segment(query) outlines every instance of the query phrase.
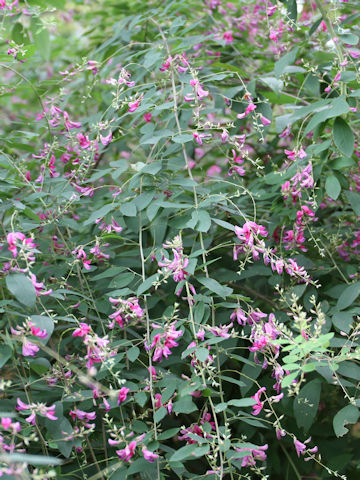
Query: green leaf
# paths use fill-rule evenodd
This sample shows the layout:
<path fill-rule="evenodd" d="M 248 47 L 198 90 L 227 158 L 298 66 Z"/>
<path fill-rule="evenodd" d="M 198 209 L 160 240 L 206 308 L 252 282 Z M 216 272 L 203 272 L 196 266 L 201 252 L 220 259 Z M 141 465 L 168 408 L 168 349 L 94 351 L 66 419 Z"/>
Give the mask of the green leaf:
<path fill-rule="evenodd" d="M 131 217 L 135 217 L 137 214 L 137 208 L 135 203 L 131 201 L 132 202 L 128 202 L 121 205 L 119 211 L 125 216 Z"/>
<path fill-rule="evenodd" d="M 336 312 L 332 317 L 332 321 L 333 325 L 339 329 L 341 331 L 348 333 L 350 332 L 353 321 L 353 319 L 354 313 L 348 312 Z"/>
<path fill-rule="evenodd" d="M 183 144 L 188 142 L 193 141 L 193 135 L 187 134 L 179 134 L 181 135 L 176 135 L 172 140 L 176 143 L 178 143 Z"/>
<path fill-rule="evenodd" d="M 279 77 L 284 71 L 286 67 L 294 63 L 296 58 L 296 56 L 299 50 L 299 47 L 296 47 L 288 53 L 279 59 L 275 64 L 274 70 L 276 77 Z"/>
<path fill-rule="evenodd" d="M 30 279 L 23 274 L 10 274 L 6 276 L 6 285 L 8 289 L 15 297 L 19 302 L 26 306 L 31 307 L 35 306 L 36 298 L 36 291 Z"/>
<path fill-rule="evenodd" d="M 151 162 L 151 163 L 144 166 L 140 171 L 142 173 L 150 174 L 151 175 L 155 175 L 160 171 L 162 167 L 162 163 L 160 162 Z"/>
<path fill-rule="evenodd" d="M 207 446 L 202 447 L 198 447 L 196 443 L 194 444 L 187 445 L 183 447 L 182 447 L 178 450 L 170 457 L 169 461 L 172 462 L 178 462 L 190 457 L 200 457 L 204 455 L 209 451 L 209 447 Z"/>
<path fill-rule="evenodd" d="M 296 0 L 288 0 L 287 2 L 287 6 L 288 14 L 289 18 L 295 22 L 297 21 L 297 4 Z"/>
<path fill-rule="evenodd" d="M 337 412 L 333 420 L 333 425 L 334 431 L 337 437 L 341 437 L 348 433 L 348 429 L 344 425 L 351 424 L 355 424 L 359 417 L 359 409 L 352 405 L 348 405 Z"/>
<path fill-rule="evenodd" d="M 110 212 L 115 210 L 114 204 L 110 203 L 112 204 L 107 204 L 92 213 L 89 217 L 83 224 L 85 226 L 94 223 L 96 219 L 101 219 Z"/>
<path fill-rule="evenodd" d="M 0 345 L 0 369 L 4 366 L 11 356 L 12 354 L 12 350 L 10 346 L 8 345 Z"/>
<path fill-rule="evenodd" d="M 357 298 L 360 294 L 360 282 L 358 282 L 351 285 L 347 286 L 340 296 L 339 298 L 336 306 L 338 310 L 343 310 L 349 306 L 353 304 L 353 303 Z"/>
<path fill-rule="evenodd" d="M 256 404 L 256 402 L 254 399 L 250 398 L 243 398 L 241 399 L 234 399 L 229 401 L 228 404 L 237 407 L 246 407 L 251 406 Z"/>
<path fill-rule="evenodd" d="M 360 216 L 360 194 L 356 192 L 352 191 L 347 191 L 346 194 L 346 196 L 354 212 L 357 216 Z"/>
<path fill-rule="evenodd" d="M 344 96 L 339 96 L 330 102 L 328 106 L 321 111 L 315 114 L 308 124 L 304 132 L 305 135 L 309 133 L 318 125 L 323 122 L 331 118 L 336 117 L 348 113 L 349 109 L 349 105 L 345 100 Z"/>
<path fill-rule="evenodd" d="M 173 405 L 173 411 L 176 413 L 182 413 L 189 414 L 199 409 L 197 407 L 194 403 L 191 396 L 186 396 L 182 398 L 181 398 L 176 402 Z"/>
<path fill-rule="evenodd" d="M 147 401 L 147 396 L 145 392 L 141 391 L 139 392 L 137 392 L 134 396 L 136 403 L 138 403 L 143 408 Z"/>
<path fill-rule="evenodd" d="M 201 277 L 197 278 L 198 282 L 219 296 L 225 299 L 225 298 L 233 293 L 233 289 L 230 288 L 222 285 L 214 279 L 205 277 Z"/>
<path fill-rule="evenodd" d="M 210 229 L 211 223 L 211 218 L 209 214 L 206 210 L 197 210 L 197 209 L 193 211 L 191 219 L 187 222 L 186 226 L 194 229 L 201 232 L 206 232 Z"/>
<path fill-rule="evenodd" d="M 48 61 L 50 56 L 50 42 L 49 33 L 47 29 L 46 29 L 41 21 L 38 16 L 33 16 L 31 23 L 31 29 L 33 36 L 35 45 L 41 56 L 44 60 Z"/>
<path fill-rule="evenodd" d="M 209 355 L 209 351 L 207 348 L 203 347 L 200 347 L 195 350 L 195 354 L 198 360 L 202 362 L 205 362 L 207 359 Z"/>
<path fill-rule="evenodd" d="M 157 423 L 161 421 L 167 414 L 168 413 L 165 407 L 161 406 L 163 407 L 161 407 L 155 411 L 154 417 L 154 421 Z"/>
<path fill-rule="evenodd" d="M 133 362 L 139 357 L 140 353 L 140 349 L 137 347 L 135 346 L 131 348 L 127 351 L 127 357 L 131 363 L 132 362 Z"/>
<path fill-rule="evenodd" d="M 137 290 L 137 296 L 141 295 L 152 287 L 153 283 L 157 281 L 159 277 L 159 274 L 157 273 L 149 277 L 141 284 L 140 285 Z"/>
<path fill-rule="evenodd" d="M 352 131 L 347 122 L 340 117 L 336 117 L 333 128 L 333 134 L 334 142 L 337 147 L 345 156 L 350 157 L 354 150 L 354 135 Z"/>
<path fill-rule="evenodd" d="M 283 388 L 290 386 L 293 381 L 298 375 L 299 371 L 296 371 L 284 377 L 281 383 Z"/>
<path fill-rule="evenodd" d="M 61 459 L 53 457 L 38 455 L 32 455 L 20 453 L 13 453 L 11 454 L 0 454 L 0 462 L 13 463 L 26 463 L 32 465 L 41 466 L 54 465 L 60 465 L 64 462 Z"/>
<path fill-rule="evenodd" d="M 298 427 L 308 431 L 313 423 L 317 412 L 320 399 L 321 387 L 321 382 L 317 379 L 309 382 L 301 389 L 293 404 L 294 414 Z"/>
<path fill-rule="evenodd" d="M 176 428 L 172 428 L 163 432 L 158 435 L 158 440 L 166 440 L 172 437 L 178 433 L 179 429 L 179 427 L 174 427 Z"/>
<path fill-rule="evenodd" d="M 327 177 L 325 184 L 325 188 L 326 192 L 333 200 L 337 199 L 341 191 L 341 187 L 340 183 L 335 175 L 331 175 Z"/>

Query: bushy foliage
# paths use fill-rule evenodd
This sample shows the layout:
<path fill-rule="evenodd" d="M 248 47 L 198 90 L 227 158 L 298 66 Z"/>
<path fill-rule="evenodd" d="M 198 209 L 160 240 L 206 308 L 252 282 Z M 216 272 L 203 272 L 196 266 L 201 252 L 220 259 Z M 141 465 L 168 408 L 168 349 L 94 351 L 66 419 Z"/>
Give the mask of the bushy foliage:
<path fill-rule="evenodd" d="M 359 331 L 360 159 L 358 99 L 360 95 L 358 2 L 336 0 L 160 1 L 124 1 L 0 0 L 2 47 L 0 54 L 2 119 L 0 160 L 1 266 L 1 395 L 0 476 L 4 479 L 200 479 L 357 479 L 359 474 Z"/>

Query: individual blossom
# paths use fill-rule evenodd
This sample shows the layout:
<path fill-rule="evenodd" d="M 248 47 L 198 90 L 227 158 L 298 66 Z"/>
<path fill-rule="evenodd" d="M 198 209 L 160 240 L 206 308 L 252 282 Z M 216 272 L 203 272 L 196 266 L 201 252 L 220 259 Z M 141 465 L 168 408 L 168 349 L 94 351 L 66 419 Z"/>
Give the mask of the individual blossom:
<path fill-rule="evenodd" d="M 128 462 L 134 456 L 137 443 L 135 440 L 133 440 L 123 449 L 117 450 L 116 452 L 120 459 L 121 459 L 125 462 Z"/>
<path fill-rule="evenodd" d="M 231 333 L 229 333 L 229 330 L 233 327 L 233 323 L 231 323 L 227 325 L 213 326 L 215 327 L 208 327 L 208 331 L 210 331 L 214 336 L 219 337 L 225 338 L 229 338 L 231 337 Z"/>
<path fill-rule="evenodd" d="M 142 450 L 143 455 L 145 460 L 150 461 L 148 462 L 152 463 L 157 459 L 159 458 L 159 455 L 152 452 L 145 447 L 143 447 Z"/>
<path fill-rule="evenodd" d="M 80 147 L 83 149 L 89 149 L 91 145 L 91 142 L 88 136 L 83 135 L 82 133 L 78 133 L 77 136 L 77 138 L 79 142 Z"/>
<path fill-rule="evenodd" d="M 203 89 L 198 80 L 196 79 L 191 79 L 190 82 L 191 86 L 193 87 L 198 99 L 200 100 L 208 96 L 209 95 L 209 91 Z"/>
<path fill-rule="evenodd" d="M 91 331 L 91 327 L 87 324 L 83 322 L 81 322 L 80 321 L 78 329 L 77 327 L 72 334 L 73 337 L 84 337 Z"/>
<path fill-rule="evenodd" d="M 234 41 L 233 35 L 231 31 L 227 31 L 223 33 L 223 38 L 225 42 L 225 44 L 232 44 Z"/>
<path fill-rule="evenodd" d="M 91 265 L 91 260 L 88 259 L 86 253 L 82 247 L 76 247 L 72 252 L 73 255 L 76 255 L 76 258 L 80 260 L 86 270 L 90 270 L 91 268 L 90 263 Z"/>
<path fill-rule="evenodd" d="M 165 71 L 169 69 L 173 60 L 172 56 L 169 56 L 167 59 L 162 65 L 159 70 L 163 72 L 164 71 Z"/>
<path fill-rule="evenodd" d="M 235 460 L 237 460 L 241 461 L 241 466 L 244 467 L 254 467 L 256 466 L 256 462 L 257 460 L 261 461 L 265 461 L 267 457 L 265 452 L 268 448 L 268 444 L 266 444 L 262 446 L 258 446 L 257 448 L 242 448 L 236 447 L 235 450 L 240 453 L 241 452 L 249 452 L 249 454 L 237 459 L 234 457 Z"/>
<path fill-rule="evenodd" d="M 52 293 L 52 289 L 45 290 L 45 286 L 43 282 L 38 282 L 37 279 L 36 275 L 30 272 L 30 278 L 33 285 L 35 289 L 36 293 L 37 296 L 44 295 L 49 295 Z"/>
<path fill-rule="evenodd" d="M 129 393 L 130 389 L 125 387 L 122 387 L 120 390 L 118 395 L 118 399 L 117 403 L 119 406 L 121 402 L 122 403 L 126 401 L 128 393 Z"/>
<path fill-rule="evenodd" d="M 240 119 L 244 118 L 252 112 L 257 108 L 255 104 L 251 101 L 247 106 L 245 110 L 246 111 L 240 114 L 237 114 L 237 118 Z"/>
<path fill-rule="evenodd" d="M 260 398 L 262 393 L 266 391 L 266 387 L 261 387 L 256 393 L 255 395 L 250 398 L 253 398 L 256 402 L 256 404 L 252 406 L 253 411 L 252 412 L 253 415 L 258 415 L 261 411 L 263 407 L 263 402 L 261 402 Z"/>
<path fill-rule="evenodd" d="M 23 339 L 22 354 L 24 356 L 35 356 L 38 351 L 39 351 L 39 347 L 35 344 L 24 337 Z"/>
<path fill-rule="evenodd" d="M 142 98 L 142 95 L 134 101 L 128 103 L 128 112 L 131 113 L 135 112 L 139 106 L 141 102 L 143 97 Z"/>
<path fill-rule="evenodd" d="M 112 133 L 111 129 L 107 136 L 104 136 L 100 135 L 100 140 L 103 146 L 106 146 L 111 143 L 112 139 Z"/>

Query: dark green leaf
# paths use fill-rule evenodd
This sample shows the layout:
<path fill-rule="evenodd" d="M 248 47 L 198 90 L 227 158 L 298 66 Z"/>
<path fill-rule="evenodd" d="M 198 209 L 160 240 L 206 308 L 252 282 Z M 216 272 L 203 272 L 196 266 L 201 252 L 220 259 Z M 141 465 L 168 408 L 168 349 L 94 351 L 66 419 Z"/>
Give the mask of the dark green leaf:
<path fill-rule="evenodd" d="M 33 307 L 35 305 L 36 297 L 36 293 L 35 288 L 32 283 L 30 279 L 23 274 L 17 273 L 19 274 L 10 274 L 6 276 L 6 285 L 8 289 L 15 297 L 19 302 L 29 307 Z"/>
<path fill-rule="evenodd" d="M 354 135 L 352 131 L 347 122 L 340 117 L 336 117 L 333 128 L 333 134 L 334 142 L 337 147 L 345 156 L 350 157 L 354 150 Z"/>

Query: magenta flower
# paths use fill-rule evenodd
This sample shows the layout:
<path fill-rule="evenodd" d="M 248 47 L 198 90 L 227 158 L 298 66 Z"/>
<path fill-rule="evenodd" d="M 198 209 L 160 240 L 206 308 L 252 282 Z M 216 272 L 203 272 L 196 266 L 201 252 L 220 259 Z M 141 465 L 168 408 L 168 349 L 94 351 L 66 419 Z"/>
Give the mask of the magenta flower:
<path fill-rule="evenodd" d="M 119 392 L 118 396 L 118 400 L 117 404 L 120 405 L 120 403 L 122 403 L 126 401 L 128 393 L 130 390 L 129 388 L 123 387 L 122 387 Z"/>
<path fill-rule="evenodd" d="M 150 451 L 145 447 L 143 447 L 142 450 L 143 455 L 145 460 L 146 460 L 152 463 L 158 458 L 159 458 L 159 455 L 154 453 Z"/>
<path fill-rule="evenodd" d="M 25 236 L 23 233 L 19 232 L 12 232 L 7 235 L 7 241 L 9 245 L 8 249 L 12 252 L 13 257 L 16 257 L 17 255 L 17 249 L 16 244 L 17 240 L 24 241 L 26 237 Z"/>
<path fill-rule="evenodd" d="M 223 38 L 225 42 L 225 44 L 230 44 L 234 42 L 234 39 L 231 31 L 226 31 L 225 33 L 224 31 Z"/>
<path fill-rule="evenodd" d="M 265 444 L 254 449 L 248 448 L 236 448 L 234 449 L 238 452 L 249 452 L 249 454 L 243 457 L 237 459 L 235 458 L 237 460 L 241 460 L 242 462 L 241 466 L 244 467 L 255 467 L 256 465 L 256 460 L 265 461 L 267 457 L 265 452 L 268 448 L 268 444 Z"/>
<path fill-rule="evenodd" d="M 142 96 L 140 96 L 137 100 L 128 103 L 128 112 L 130 113 L 134 113 L 132 112 L 136 111 L 139 106 L 141 101 L 142 101 Z"/>
<path fill-rule="evenodd" d="M 35 344 L 31 342 L 24 337 L 23 342 L 22 351 L 22 355 L 25 356 L 35 356 L 38 351 L 39 351 L 39 347 Z"/>
<path fill-rule="evenodd" d="M 49 295 L 52 293 L 52 289 L 46 290 L 44 292 L 45 286 L 43 282 L 37 282 L 37 280 L 36 275 L 30 272 L 30 278 L 33 285 L 35 287 L 36 293 L 37 296 L 44 295 Z"/>
<path fill-rule="evenodd" d="M 133 441 L 128 444 L 124 449 L 118 450 L 116 452 L 119 457 L 120 458 L 126 462 L 127 462 L 134 456 L 137 443 L 134 439 Z"/>
<path fill-rule="evenodd" d="M 252 398 L 257 402 L 256 404 L 252 406 L 253 410 L 252 414 L 254 415 L 258 415 L 261 411 L 263 407 L 263 402 L 260 401 L 261 394 L 266 391 L 266 387 L 262 387 L 257 391 L 255 395 L 250 398 Z"/>
<path fill-rule="evenodd" d="M 74 337 L 83 337 L 87 335 L 91 330 L 91 328 L 88 324 L 81 322 L 79 328 L 75 329 L 72 335 Z"/>
<path fill-rule="evenodd" d="M 100 140 L 103 145 L 106 146 L 110 143 L 111 143 L 112 139 L 112 134 L 111 129 L 109 133 L 107 136 L 104 136 L 100 135 Z"/>

